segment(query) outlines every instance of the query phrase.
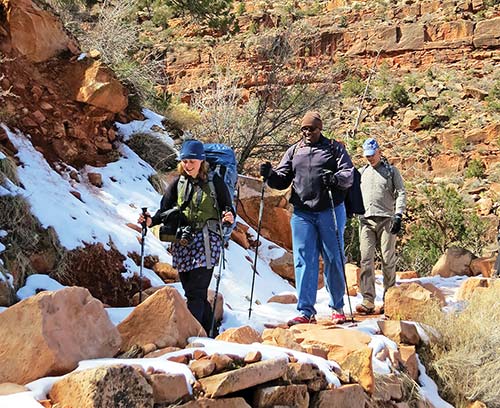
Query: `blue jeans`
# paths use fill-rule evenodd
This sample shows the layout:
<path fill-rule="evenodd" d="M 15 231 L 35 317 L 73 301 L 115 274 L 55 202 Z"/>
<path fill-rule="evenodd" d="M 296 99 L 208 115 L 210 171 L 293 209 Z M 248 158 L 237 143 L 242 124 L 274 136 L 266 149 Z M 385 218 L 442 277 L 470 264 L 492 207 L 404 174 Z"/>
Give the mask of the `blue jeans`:
<path fill-rule="evenodd" d="M 336 220 L 338 230 L 336 231 L 331 208 L 318 212 L 295 210 L 291 218 L 292 238 L 296 286 L 298 297 L 297 310 L 307 317 L 317 314 L 315 307 L 317 292 L 319 268 L 319 254 L 323 256 L 324 266 L 325 284 L 330 297 L 329 307 L 336 309 L 342 309 L 344 305 L 343 297 L 345 289 L 345 283 L 343 270 L 344 254 L 344 246 L 343 239 L 346 220 L 345 205 L 342 203 L 335 207 Z M 339 240 L 341 248 L 339 252 Z"/>

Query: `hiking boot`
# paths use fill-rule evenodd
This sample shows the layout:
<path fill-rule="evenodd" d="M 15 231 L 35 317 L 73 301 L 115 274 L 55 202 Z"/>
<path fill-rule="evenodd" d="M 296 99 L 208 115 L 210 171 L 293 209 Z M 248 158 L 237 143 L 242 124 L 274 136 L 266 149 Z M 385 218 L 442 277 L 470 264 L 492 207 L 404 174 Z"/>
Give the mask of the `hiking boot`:
<path fill-rule="evenodd" d="M 357 305 L 356 308 L 356 312 L 367 315 L 376 313 L 375 312 L 375 306 L 372 302 L 365 300 L 363 300 L 363 302 Z"/>
<path fill-rule="evenodd" d="M 334 324 L 342 324 L 346 322 L 346 317 L 342 309 L 334 309 L 331 316 L 331 319 Z"/>
<path fill-rule="evenodd" d="M 292 319 L 287 322 L 288 326 L 291 326 L 299 324 L 315 324 L 316 322 L 315 316 L 313 315 L 309 317 L 302 315 L 301 315 Z"/>

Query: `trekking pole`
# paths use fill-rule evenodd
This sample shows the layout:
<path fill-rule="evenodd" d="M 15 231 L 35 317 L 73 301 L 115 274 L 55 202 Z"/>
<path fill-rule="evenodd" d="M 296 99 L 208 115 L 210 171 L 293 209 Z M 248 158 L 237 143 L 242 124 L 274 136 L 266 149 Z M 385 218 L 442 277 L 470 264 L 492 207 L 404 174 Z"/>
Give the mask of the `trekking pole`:
<path fill-rule="evenodd" d="M 145 237 L 147 233 L 147 225 L 146 223 L 147 219 L 146 215 L 147 211 L 147 207 L 143 207 L 142 210 L 142 215 L 144 216 L 144 220 L 141 224 L 142 228 L 141 233 L 141 252 L 140 259 L 141 257 L 140 266 L 140 272 L 139 276 L 140 280 L 139 285 L 139 305 L 142 301 L 142 278 L 143 274 L 144 258 L 144 245 Z"/>
<path fill-rule="evenodd" d="M 221 258 L 219 266 L 219 272 L 215 275 L 216 283 L 216 287 L 215 291 L 213 307 L 211 323 L 209 333 L 209 338 L 214 338 L 215 330 L 216 316 L 216 308 L 219 290 L 219 287 L 222 273 L 225 269 L 225 244 L 223 228 L 223 223 L 221 223 L 220 213 L 217 208 L 217 212 L 219 215 L 219 231 L 221 239 Z M 230 211 L 230 209 L 226 208 L 226 211 Z M 218 207 L 218 204 L 215 205 Z"/>
<path fill-rule="evenodd" d="M 349 295 L 347 280 L 345 269 L 344 256 L 342 252 L 341 245 L 340 236 L 338 228 L 337 219 L 335 211 L 335 207 L 334 203 L 333 194 L 330 188 L 328 188 L 328 191 L 332 209 L 332 213 L 337 242 L 338 248 L 339 253 L 342 264 L 342 269 L 345 282 L 345 285 L 349 308 L 351 315 L 351 320 L 354 324 L 354 320 L 353 313 L 351 303 Z"/>
<path fill-rule="evenodd" d="M 252 281 L 250 298 L 249 305 L 249 313 L 248 318 L 251 318 L 253 298 L 254 289 L 255 283 L 255 279 L 257 271 L 256 267 L 257 265 L 258 252 L 260 235 L 263 214 L 264 202 L 264 196 L 266 181 L 263 179 L 262 183 L 260 203 L 259 212 L 257 232 L 257 245 L 255 250 L 255 254 L 253 266 L 253 274 Z"/>

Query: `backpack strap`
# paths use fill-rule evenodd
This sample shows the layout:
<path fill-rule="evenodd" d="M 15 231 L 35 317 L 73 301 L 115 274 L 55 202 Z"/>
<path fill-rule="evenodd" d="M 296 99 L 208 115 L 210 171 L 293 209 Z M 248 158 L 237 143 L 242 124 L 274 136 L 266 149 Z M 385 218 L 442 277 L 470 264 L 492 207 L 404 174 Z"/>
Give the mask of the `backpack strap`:
<path fill-rule="evenodd" d="M 178 182 L 177 189 L 178 193 L 181 190 L 183 185 L 185 185 L 183 197 L 183 201 L 180 207 L 179 208 L 181 212 L 185 210 L 189 204 L 194 194 L 194 189 L 193 187 L 187 178 L 183 175 L 181 175 Z"/>
<path fill-rule="evenodd" d="M 360 175 L 362 175 L 364 171 L 368 168 L 369 164 L 365 164 L 365 165 L 361 167 L 358 171 L 359 171 Z"/>

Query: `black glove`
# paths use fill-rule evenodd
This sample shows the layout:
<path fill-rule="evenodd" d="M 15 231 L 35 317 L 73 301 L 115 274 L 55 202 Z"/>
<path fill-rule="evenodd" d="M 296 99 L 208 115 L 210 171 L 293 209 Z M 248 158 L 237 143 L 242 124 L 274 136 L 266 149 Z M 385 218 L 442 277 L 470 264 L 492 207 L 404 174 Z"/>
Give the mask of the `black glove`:
<path fill-rule="evenodd" d="M 322 181 L 323 185 L 327 187 L 328 188 L 332 188 L 337 186 L 338 182 L 337 178 L 333 172 L 329 170 L 324 170 L 321 176 Z"/>
<path fill-rule="evenodd" d="M 401 231 L 402 223 L 402 215 L 400 214 L 395 214 L 392 219 L 391 228 L 390 232 L 395 235 L 399 233 Z"/>
<path fill-rule="evenodd" d="M 267 180 L 270 176 L 272 173 L 272 167 L 271 163 L 267 161 L 261 164 L 260 165 L 260 172 L 259 170 L 260 176 L 262 176 L 264 180 Z"/>

